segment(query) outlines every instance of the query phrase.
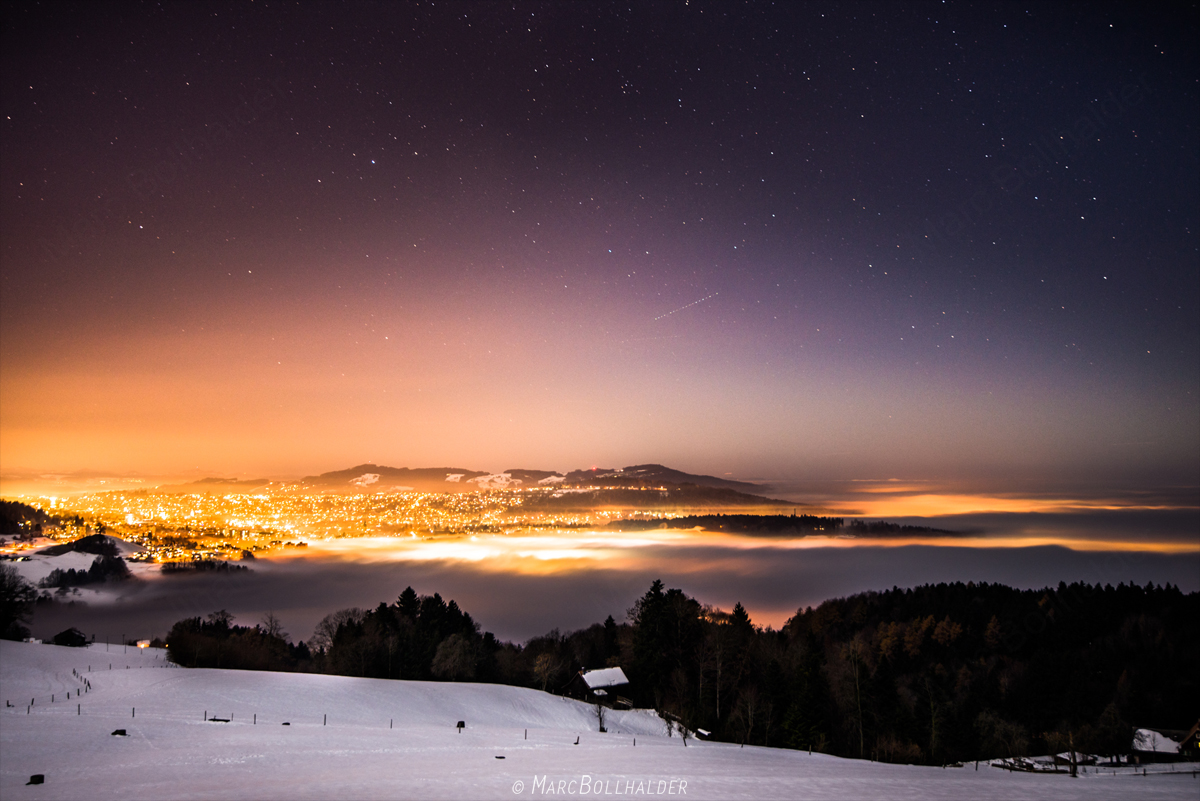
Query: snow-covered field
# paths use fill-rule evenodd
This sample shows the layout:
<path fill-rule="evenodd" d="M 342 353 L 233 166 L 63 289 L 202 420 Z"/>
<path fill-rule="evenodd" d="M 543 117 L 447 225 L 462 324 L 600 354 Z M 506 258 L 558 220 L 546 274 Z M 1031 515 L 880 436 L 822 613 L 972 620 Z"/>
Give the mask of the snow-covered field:
<path fill-rule="evenodd" d="M 650 711 L 610 712 L 602 735 L 590 706 L 532 690 L 495 685 L 407 682 L 296 674 L 183 669 L 167 665 L 164 651 L 97 645 L 84 649 L 0 641 L 0 797 L 6 799 L 328 799 L 512 798 L 532 795 L 681 796 L 692 798 L 879 799 L 1116 799 L 1197 798 L 1200 782 L 1189 773 L 1147 776 L 1089 774 L 1079 777 L 1014 773 L 990 767 L 940 768 L 888 765 L 785 750 L 680 740 L 666 735 L 661 721 Z M 43 785 L 25 785 L 31 774 L 45 774 Z"/>
<path fill-rule="evenodd" d="M 18 553 L 25 558 L 21 561 L 9 561 L 5 563 L 13 568 L 27 581 L 36 586 L 55 569 L 87 571 L 97 557 L 96 554 L 72 551 L 57 555 L 39 553 L 42 549 L 63 544 L 48 538 L 38 538 L 18 552 L 12 547 L 3 549 L 7 553 Z M 60 595 L 61 600 L 76 600 L 99 605 L 115 603 L 129 587 L 124 581 L 78 586 Z M 133 578 L 155 580 L 161 577 L 159 563 L 127 562 L 125 562 Z M 115 537 L 109 539 L 116 546 L 118 556 L 126 557 L 138 551 L 138 546 Z"/>

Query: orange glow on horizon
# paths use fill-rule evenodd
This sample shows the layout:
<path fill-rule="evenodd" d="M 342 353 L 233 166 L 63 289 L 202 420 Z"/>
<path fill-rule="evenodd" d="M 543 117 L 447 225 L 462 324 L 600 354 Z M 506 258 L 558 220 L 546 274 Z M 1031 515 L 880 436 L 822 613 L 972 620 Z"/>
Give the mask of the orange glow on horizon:
<path fill-rule="evenodd" d="M 876 518 L 915 517 L 930 517 L 990 513 L 1056 513 L 1086 511 L 1160 510 L 1182 508 L 1175 505 L 1134 503 L 1124 499 L 1040 498 L 981 494 L 925 493 L 917 495 L 891 495 L 907 491 L 912 488 L 896 489 L 876 487 L 862 491 L 870 494 L 886 495 L 890 497 L 855 499 L 831 506 L 844 510 L 837 513 Z"/>

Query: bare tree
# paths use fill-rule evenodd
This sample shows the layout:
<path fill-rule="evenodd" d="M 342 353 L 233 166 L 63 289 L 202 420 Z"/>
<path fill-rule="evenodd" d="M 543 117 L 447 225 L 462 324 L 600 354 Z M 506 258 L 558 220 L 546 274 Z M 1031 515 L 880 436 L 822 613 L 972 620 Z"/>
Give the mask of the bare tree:
<path fill-rule="evenodd" d="M 707 632 L 697 649 L 697 661 L 699 665 L 699 704 L 703 703 L 704 678 L 706 674 L 714 676 L 712 683 L 715 693 L 715 717 L 719 721 L 721 717 L 721 690 L 726 678 L 723 674 L 727 659 L 727 647 L 724 625 L 710 626 Z"/>
<path fill-rule="evenodd" d="M 657 709 L 656 712 L 663 721 L 665 726 L 668 737 L 672 737 L 675 729 L 675 720 L 671 714 L 662 709 Z"/>
<path fill-rule="evenodd" d="M 23 624 L 29 620 L 33 604 L 36 599 L 36 589 L 22 577 L 16 568 L 5 564 L 0 566 L 0 635 L 25 636 L 25 630 Z"/>
<path fill-rule="evenodd" d="M 542 690 L 545 691 L 550 681 L 560 671 L 560 665 L 557 659 L 551 653 L 543 653 L 536 658 L 534 668 L 534 674 L 542 681 Z"/>
<path fill-rule="evenodd" d="M 270 637 L 286 640 L 288 636 L 287 632 L 283 628 L 280 619 L 274 615 L 273 611 L 270 611 L 264 616 L 262 624 L 262 632 Z"/>
<path fill-rule="evenodd" d="M 233 616 L 226 609 L 222 609 L 211 613 L 205 617 L 210 624 L 227 628 L 232 624 Z"/>
<path fill-rule="evenodd" d="M 761 700 L 756 686 L 751 685 L 740 692 L 732 716 L 733 720 L 740 723 L 743 732 L 742 741 L 743 745 L 750 741 L 755 725 L 755 717 L 761 709 Z"/>
<path fill-rule="evenodd" d="M 310 642 L 310 646 L 316 651 L 328 651 L 332 645 L 337 632 L 343 624 L 361 622 L 367 613 L 361 608 L 346 608 L 326 615 L 317 625 Z"/>
<path fill-rule="evenodd" d="M 475 675 L 475 665 L 476 657 L 475 650 L 472 645 L 463 635 L 456 633 L 444 640 L 438 647 L 431 666 L 432 673 L 437 677 L 456 681 L 473 679 Z"/>
<path fill-rule="evenodd" d="M 855 699 L 857 714 L 857 725 L 859 737 L 860 759 L 864 754 L 865 748 L 863 726 L 861 680 L 863 652 L 866 647 L 860 631 L 844 649 L 846 657 L 850 660 L 853 670 Z"/>

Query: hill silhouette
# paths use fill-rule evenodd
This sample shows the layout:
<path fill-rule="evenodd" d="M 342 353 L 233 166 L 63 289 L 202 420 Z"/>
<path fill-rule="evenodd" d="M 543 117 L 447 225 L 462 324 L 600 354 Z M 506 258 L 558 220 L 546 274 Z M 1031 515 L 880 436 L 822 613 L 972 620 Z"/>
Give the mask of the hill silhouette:
<path fill-rule="evenodd" d="M 304 477 L 301 483 L 315 488 L 351 492 L 365 491 L 370 492 L 414 490 L 428 492 L 467 492 L 481 489 L 526 488 L 540 486 L 627 488 L 676 488 L 686 486 L 731 490 L 739 493 L 756 494 L 768 489 L 766 486 L 705 475 L 688 473 L 658 464 L 635 465 L 623 468 L 597 468 L 573 470 L 565 474 L 550 470 L 514 468 L 498 473 L 455 467 L 407 468 L 365 463 L 350 468 Z M 215 488 L 233 480 L 207 479 L 202 483 Z"/>

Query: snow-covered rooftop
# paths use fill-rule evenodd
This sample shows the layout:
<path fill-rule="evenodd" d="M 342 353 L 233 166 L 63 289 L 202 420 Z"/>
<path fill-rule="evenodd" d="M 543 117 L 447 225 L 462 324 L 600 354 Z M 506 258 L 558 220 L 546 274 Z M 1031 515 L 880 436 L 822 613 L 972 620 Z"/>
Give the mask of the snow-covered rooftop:
<path fill-rule="evenodd" d="M 1180 743 L 1156 730 L 1138 728 L 1135 733 L 1134 740 L 1134 747 L 1137 751 L 1163 753 L 1178 753 Z"/>
<path fill-rule="evenodd" d="M 628 684 L 628 680 L 620 667 L 609 668 L 587 671 L 582 674 L 582 678 L 590 689 L 605 688 Z"/>

